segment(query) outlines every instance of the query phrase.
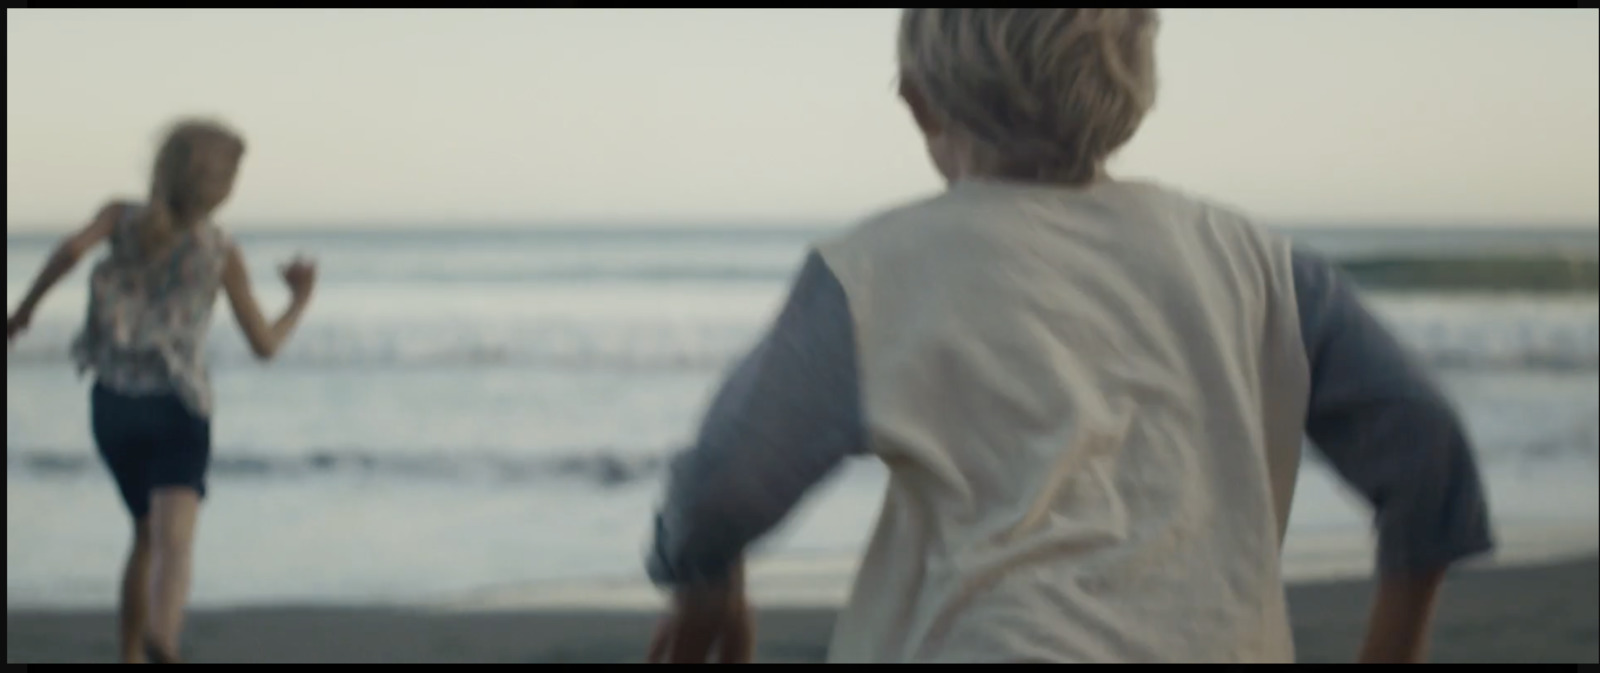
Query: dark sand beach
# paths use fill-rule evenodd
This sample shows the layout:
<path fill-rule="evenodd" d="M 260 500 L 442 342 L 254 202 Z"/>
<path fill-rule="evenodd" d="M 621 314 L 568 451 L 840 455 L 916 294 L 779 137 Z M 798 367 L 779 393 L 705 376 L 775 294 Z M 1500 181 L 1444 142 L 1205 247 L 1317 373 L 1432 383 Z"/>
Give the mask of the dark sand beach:
<path fill-rule="evenodd" d="M 192 662 L 464 662 L 639 662 L 656 615 L 642 612 L 555 610 L 456 612 L 364 608 L 276 607 L 194 612 L 186 649 Z M 1434 662 L 1597 663 L 1598 563 L 1589 559 L 1547 565 L 1462 571 L 1448 584 L 1439 614 L 1432 652 Z M 106 662 L 114 658 L 114 618 L 109 612 L 7 611 L 7 663 Z M 1351 662 L 1362 634 L 1371 586 L 1369 582 L 1330 582 L 1293 586 L 1289 592 L 1301 662 Z M 770 609 L 760 613 L 758 661 L 809 662 L 823 659 L 833 617 L 832 611 Z"/>

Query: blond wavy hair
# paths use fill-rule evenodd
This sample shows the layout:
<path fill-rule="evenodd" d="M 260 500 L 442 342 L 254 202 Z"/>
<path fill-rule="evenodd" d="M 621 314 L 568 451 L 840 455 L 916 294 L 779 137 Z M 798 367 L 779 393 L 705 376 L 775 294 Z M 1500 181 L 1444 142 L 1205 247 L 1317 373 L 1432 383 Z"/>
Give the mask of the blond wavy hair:
<path fill-rule="evenodd" d="M 142 251 L 153 252 L 164 249 L 180 232 L 205 221 L 230 196 L 237 169 L 246 148 L 242 136 L 221 122 L 207 119 L 184 119 L 174 124 L 166 133 L 154 160 L 148 201 L 138 223 Z"/>
<path fill-rule="evenodd" d="M 1096 178 L 1108 158 L 1132 138 L 1155 101 L 1156 85 L 1154 39 L 1160 21 L 1156 10 L 1135 8 L 925 8 L 903 10 L 898 37 L 898 57 L 902 86 L 913 87 L 958 143 L 970 168 L 992 177 L 1083 184 Z"/>

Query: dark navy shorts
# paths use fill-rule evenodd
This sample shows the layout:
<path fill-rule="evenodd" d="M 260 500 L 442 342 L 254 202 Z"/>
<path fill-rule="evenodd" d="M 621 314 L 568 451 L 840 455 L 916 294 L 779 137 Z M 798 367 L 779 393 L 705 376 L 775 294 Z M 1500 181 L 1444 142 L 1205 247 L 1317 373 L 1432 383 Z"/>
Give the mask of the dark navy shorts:
<path fill-rule="evenodd" d="M 174 394 L 128 395 L 116 392 L 96 382 L 91 393 L 92 430 L 99 452 L 109 469 L 131 514 L 138 520 L 148 516 L 152 490 L 166 487 L 190 487 L 202 498 L 205 493 L 205 477 L 211 453 L 210 421 L 194 413 Z"/>

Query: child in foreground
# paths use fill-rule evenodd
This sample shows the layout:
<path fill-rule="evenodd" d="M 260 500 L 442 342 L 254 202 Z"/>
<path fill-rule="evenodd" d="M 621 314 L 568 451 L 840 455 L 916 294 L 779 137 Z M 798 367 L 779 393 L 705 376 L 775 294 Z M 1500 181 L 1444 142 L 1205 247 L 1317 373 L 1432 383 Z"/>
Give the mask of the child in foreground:
<path fill-rule="evenodd" d="M 651 578 L 675 594 L 650 650 L 653 662 L 749 661 L 753 634 L 743 588 L 743 554 L 848 457 L 872 454 L 891 473 L 878 524 L 831 645 L 832 662 L 1294 662 L 1295 655 L 1279 560 L 1305 435 L 1377 511 L 1379 584 L 1362 662 L 1421 662 L 1437 588 L 1450 565 L 1492 547 L 1482 487 L 1462 425 L 1441 394 L 1331 265 L 1228 209 L 1166 188 L 1107 176 L 1105 160 L 1132 137 L 1155 100 L 1155 9 L 933 9 L 904 9 L 899 36 L 900 90 L 948 187 L 944 192 L 881 214 L 812 250 L 776 323 L 715 396 L 695 445 L 674 463 L 648 567 Z"/>

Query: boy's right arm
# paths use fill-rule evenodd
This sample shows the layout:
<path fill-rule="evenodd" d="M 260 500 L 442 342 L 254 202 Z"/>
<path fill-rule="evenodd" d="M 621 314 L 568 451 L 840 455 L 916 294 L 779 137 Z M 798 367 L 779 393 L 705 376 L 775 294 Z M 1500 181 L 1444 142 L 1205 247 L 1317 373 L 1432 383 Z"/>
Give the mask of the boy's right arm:
<path fill-rule="evenodd" d="M 1421 367 L 1361 302 L 1354 287 L 1332 263 L 1298 249 L 1293 258 L 1296 295 L 1312 383 L 1305 431 L 1345 481 L 1365 496 L 1376 512 L 1379 586 L 1361 659 L 1362 663 L 1419 662 L 1426 657 L 1426 638 L 1439 585 L 1448 566 L 1493 548 L 1487 507 L 1474 456 L 1459 417 Z"/>

